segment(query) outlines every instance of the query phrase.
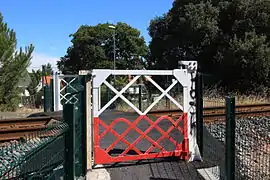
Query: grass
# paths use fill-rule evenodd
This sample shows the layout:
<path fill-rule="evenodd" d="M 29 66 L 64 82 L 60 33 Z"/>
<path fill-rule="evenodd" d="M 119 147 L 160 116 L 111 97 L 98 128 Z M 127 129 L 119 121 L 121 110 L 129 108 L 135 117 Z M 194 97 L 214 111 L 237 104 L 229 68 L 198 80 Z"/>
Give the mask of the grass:
<path fill-rule="evenodd" d="M 208 89 L 204 91 L 204 106 L 206 107 L 211 106 L 215 106 L 215 103 L 220 102 L 222 102 L 222 104 L 225 100 L 225 96 L 229 94 L 233 96 L 235 96 L 236 105 L 254 104 L 269 103 L 270 103 L 270 97 L 269 99 L 270 94 L 270 91 L 268 90 L 264 90 L 264 91 L 260 93 L 252 92 L 248 92 L 248 91 L 244 93 L 234 92 L 227 93 L 224 89 L 218 88 L 211 88 L 213 89 Z"/>

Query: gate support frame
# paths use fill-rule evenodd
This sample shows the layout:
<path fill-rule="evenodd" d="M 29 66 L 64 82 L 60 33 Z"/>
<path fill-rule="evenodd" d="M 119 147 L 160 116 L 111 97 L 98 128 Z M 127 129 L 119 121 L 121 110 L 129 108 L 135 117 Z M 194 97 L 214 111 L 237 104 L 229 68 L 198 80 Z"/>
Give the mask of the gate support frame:
<path fill-rule="evenodd" d="M 93 108 L 92 106 L 93 112 L 93 117 L 96 118 L 110 105 L 110 101 L 102 108 L 100 110 L 99 93 L 99 88 L 102 83 L 106 84 L 112 90 L 113 90 L 105 79 L 110 75 L 138 75 L 133 80 L 138 79 L 143 74 L 147 79 L 147 76 L 156 75 L 172 75 L 181 83 L 183 87 L 184 99 L 183 112 L 187 113 L 188 121 L 188 135 L 189 155 L 189 161 L 197 160 L 201 160 L 201 157 L 196 138 L 197 138 L 196 119 L 196 104 L 195 85 L 195 81 L 197 70 L 197 61 L 183 61 L 181 62 L 185 67 L 184 69 L 166 70 L 120 70 L 100 69 L 96 69 L 92 70 L 93 82 Z M 125 88 L 118 92 L 114 92 L 117 94 L 113 99 L 112 97 L 111 103 L 117 98 L 122 96 L 122 92 L 128 85 Z M 144 115 L 148 112 L 142 112 L 135 107 L 131 107 L 140 115 Z M 133 84 L 133 82 L 130 83 Z"/>
<path fill-rule="evenodd" d="M 197 62 L 193 61 L 181 62 L 186 66 L 185 69 L 167 70 L 163 71 L 159 70 L 158 71 L 150 70 L 119 70 L 99 69 L 95 69 L 91 71 L 85 70 L 79 71 L 79 75 L 87 76 L 86 81 L 85 88 L 86 102 L 85 106 L 86 136 L 86 162 L 87 170 L 91 170 L 94 164 L 94 131 L 93 133 L 94 125 L 94 118 L 99 116 L 100 112 L 103 108 L 100 108 L 100 98 L 99 96 L 100 90 L 99 86 L 104 82 L 109 75 L 127 75 L 131 74 L 141 76 L 139 75 L 144 75 L 145 77 L 153 75 L 173 75 L 183 86 L 184 99 L 183 111 L 187 113 L 188 121 L 188 145 L 190 150 L 189 157 L 190 157 L 189 161 L 193 161 L 195 159 L 201 160 L 201 155 L 197 144 L 196 113 L 196 102 L 199 99 L 196 99 L 195 92 L 196 91 L 195 80 L 197 72 Z M 148 112 L 141 112 L 140 115 L 144 115 Z"/>

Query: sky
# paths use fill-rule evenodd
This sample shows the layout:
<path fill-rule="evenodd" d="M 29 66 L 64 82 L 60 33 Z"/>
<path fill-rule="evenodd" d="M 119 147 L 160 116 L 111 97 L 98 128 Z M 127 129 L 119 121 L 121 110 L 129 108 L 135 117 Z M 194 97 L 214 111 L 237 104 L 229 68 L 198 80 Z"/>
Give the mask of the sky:
<path fill-rule="evenodd" d="M 95 25 L 99 23 L 104 23 L 108 22 L 114 24 L 117 22 L 124 22 L 140 30 L 146 41 L 149 42 L 150 40 L 147 29 L 149 25 L 150 20 L 165 13 L 171 8 L 173 0 L 75 0 L 8 0 L 1 2 L 0 11 L 4 17 L 4 21 L 8 23 L 8 27 L 14 29 L 16 33 L 18 47 L 24 47 L 32 43 L 35 47 L 31 64 L 29 69 L 35 69 L 40 68 L 42 64 L 50 63 L 56 68 L 56 62 L 60 57 L 65 55 L 67 49 L 71 44 L 69 35 L 75 32 L 82 25 Z"/>

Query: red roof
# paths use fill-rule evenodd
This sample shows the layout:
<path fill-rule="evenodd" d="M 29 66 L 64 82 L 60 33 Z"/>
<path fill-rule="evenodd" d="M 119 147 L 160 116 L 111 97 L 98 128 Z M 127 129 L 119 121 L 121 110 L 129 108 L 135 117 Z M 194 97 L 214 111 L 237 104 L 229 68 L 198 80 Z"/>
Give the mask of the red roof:
<path fill-rule="evenodd" d="M 43 76 L 42 79 L 45 85 L 50 85 L 50 80 L 54 78 L 51 76 Z"/>

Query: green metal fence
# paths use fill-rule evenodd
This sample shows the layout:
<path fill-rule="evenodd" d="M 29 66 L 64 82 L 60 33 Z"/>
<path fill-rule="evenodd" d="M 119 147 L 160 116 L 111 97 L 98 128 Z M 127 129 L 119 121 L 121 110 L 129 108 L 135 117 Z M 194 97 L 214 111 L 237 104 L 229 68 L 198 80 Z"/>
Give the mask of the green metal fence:
<path fill-rule="evenodd" d="M 270 176 L 270 141 L 269 137 L 270 121 L 270 117 L 263 114 L 257 114 L 256 116 L 250 115 L 251 113 L 238 109 L 236 114 L 235 97 L 229 96 L 224 99 L 219 101 L 218 100 L 214 103 L 217 105 L 226 107 L 226 114 L 224 118 L 220 118 L 215 121 L 207 122 L 209 123 L 204 122 L 202 127 L 199 121 L 197 125 L 199 135 L 203 134 L 203 138 L 198 137 L 198 143 L 204 160 L 212 167 L 217 166 L 219 169 L 212 168 L 211 173 L 218 179 L 235 180 L 233 179 L 242 180 L 250 180 L 257 179 L 268 180 Z M 197 116 L 198 120 L 204 121 L 200 112 Z"/>
<path fill-rule="evenodd" d="M 44 112 L 50 112 L 52 109 L 53 102 L 52 89 L 53 91 L 52 86 L 54 85 L 50 84 L 49 86 L 44 86 L 43 90 L 44 88 Z"/>
<path fill-rule="evenodd" d="M 234 97 L 227 97 L 226 101 L 227 103 L 227 109 L 226 138 L 226 145 L 227 147 L 226 152 L 227 152 L 226 157 L 227 162 L 226 165 L 227 179 L 234 180 L 234 179 L 241 180 L 254 180 L 252 179 L 268 180 L 270 176 L 270 132 L 269 134 L 270 126 L 270 117 L 262 113 L 255 116 L 245 111 L 251 111 L 247 110 L 238 109 L 236 114 L 235 111 L 235 102 Z"/>
<path fill-rule="evenodd" d="M 65 136 L 68 131 L 68 126 L 65 122 L 60 122 L 56 124 L 49 126 L 44 130 L 37 132 L 25 137 L 18 141 L 14 141 L 2 144 L 0 152 L 0 179 L 45 179 L 52 178 L 57 175 L 62 177 L 64 172 L 61 172 L 61 168 L 56 169 L 64 163 L 64 159 L 65 147 L 64 140 Z"/>
<path fill-rule="evenodd" d="M 67 87 L 65 91 L 77 101 L 63 102 L 63 121 L 57 121 L 43 130 L 32 134 L 19 140 L 1 144 L 0 149 L 0 179 L 62 179 L 72 180 L 85 175 L 86 171 L 86 152 L 85 143 L 86 139 L 85 110 L 85 84 L 86 76 L 79 76 L 76 80 L 72 82 L 72 87 Z M 51 92 L 52 87 L 44 87 L 45 102 L 44 110 L 47 112 L 52 111 L 52 102 L 53 93 Z"/>
<path fill-rule="evenodd" d="M 68 139 L 67 146 L 70 154 L 66 157 L 68 158 L 71 156 L 74 160 L 75 164 L 74 169 L 75 167 L 74 172 L 70 172 L 73 174 L 77 177 L 84 176 L 86 172 L 86 150 L 85 146 L 86 138 L 86 133 L 85 108 L 84 110 L 86 97 L 85 96 L 85 82 L 86 76 L 79 76 L 73 83 L 72 88 L 67 88 L 67 93 L 71 94 L 70 95 L 75 101 L 64 104 L 64 118 L 69 125 L 73 127 L 74 127 L 71 131 Z M 71 143 L 70 139 L 72 139 L 73 143 Z M 67 161 L 71 161 L 73 160 L 69 160 Z"/>

